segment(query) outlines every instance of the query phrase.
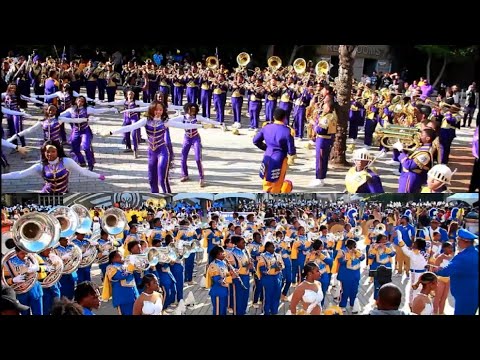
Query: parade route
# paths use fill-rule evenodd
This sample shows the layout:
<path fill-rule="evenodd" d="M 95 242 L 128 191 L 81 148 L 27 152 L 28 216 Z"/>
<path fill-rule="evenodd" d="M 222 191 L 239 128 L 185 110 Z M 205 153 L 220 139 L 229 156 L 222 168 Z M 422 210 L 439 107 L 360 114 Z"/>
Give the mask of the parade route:
<path fill-rule="evenodd" d="M 195 266 L 196 276 L 194 276 L 195 285 L 185 285 L 183 289 L 185 300 L 190 292 L 193 292 L 195 300 L 195 305 L 187 307 L 186 315 L 212 315 L 212 305 L 208 290 L 200 286 L 200 281 L 205 271 L 206 263 L 202 262 Z M 360 286 L 357 297 L 360 300 L 361 308 L 359 315 L 367 314 L 374 307 L 373 292 L 373 284 L 368 277 L 368 272 L 365 268 L 361 274 Z M 405 289 L 410 285 L 410 281 L 404 277 L 392 276 L 393 283 L 399 286 L 403 293 L 402 302 L 400 309 L 409 311 L 408 304 L 405 303 Z M 117 310 L 113 308 L 111 301 L 107 302 L 102 302 L 99 310 L 95 312 L 98 315 L 118 315 Z M 250 286 L 250 294 L 247 312 L 248 315 L 262 315 L 262 308 L 253 308 L 252 303 L 252 290 L 254 282 L 251 277 Z M 95 263 L 92 267 L 92 280 L 100 286 L 102 286 L 101 281 L 101 271 Z M 445 307 L 445 315 L 453 315 L 454 298 L 450 294 Z M 280 302 L 279 315 L 285 315 L 289 306 L 289 302 Z M 332 295 L 328 293 L 326 299 L 324 308 L 328 308 L 331 305 L 335 305 Z M 351 310 L 348 306 L 346 314 L 351 315 Z M 295 289 L 291 287 L 289 293 L 290 296 Z M 206 252 L 204 257 L 206 260 Z"/>
<path fill-rule="evenodd" d="M 205 188 L 200 188 L 197 168 L 192 148 L 188 157 L 189 181 L 180 182 L 180 162 L 184 131 L 180 129 L 170 129 L 175 157 L 175 164 L 170 174 L 172 192 L 262 192 L 261 180 L 258 174 L 263 155 L 262 151 L 255 147 L 252 142 L 254 132 L 248 130 L 250 119 L 242 115 L 242 127 L 238 136 L 231 132 L 232 116 L 226 115 L 227 132 L 220 128 L 200 129 L 203 148 L 203 163 L 206 184 Z M 94 132 L 93 145 L 96 161 L 94 171 L 106 175 L 104 182 L 71 174 L 69 192 L 99 192 L 150 191 L 147 172 L 147 145 L 143 142 L 139 147 L 139 156 L 136 160 L 131 152 L 124 152 L 123 135 L 117 135 L 105 138 L 98 134 L 114 130 L 122 125 L 122 115 L 108 113 L 97 116 L 101 119 L 90 126 Z M 324 187 L 309 187 L 310 182 L 315 179 L 315 150 L 307 150 L 308 141 L 295 139 L 297 158 L 294 165 L 289 168 L 286 178 L 293 181 L 293 192 L 345 192 L 346 168 L 334 168 L 330 165 Z M 473 168 L 473 158 L 471 149 L 474 127 L 459 129 L 452 145 L 449 167 L 457 170 L 449 189 L 453 192 L 467 192 Z M 39 150 L 43 131 L 39 129 L 27 137 L 27 146 L 33 147 L 23 160 L 19 153 L 10 154 L 10 150 L 4 149 L 11 167 L 1 172 L 23 170 L 38 162 L 40 157 Z M 391 156 L 389 151 L 386 157 L 377 160 L 374 165 L 380 176 L 385 192 L 390 193 L 396 192 L 398 188 L 398 163 L 388 164 Z M 43 184 L 42 177 L 32 177 L 19 180 L 2 180 L 3 192 L 39 192 Z M 24 128 L 30 127 L 41 119 L 39 110 L 30 104 L 27 112 L 35 116 L 24 120 Z M 363 147 L 363 127 L 355 144 L 356 149 Z M 378 155 L 378 148 L 371 148 L 372 156 Z M 347 150 L 347 161 L 351 158 L 352 152 Z M 70 126 L 66 124 L 67 136 L 70 132 Z M 67 145 L 66 150 L 67 154 L 71 151 Z M 143 138 L 147 137 L 142 129 Z M 121 99 L 118 91 L 117 100 Z M 214 112 L 211 119 L 215 119 Z"/>

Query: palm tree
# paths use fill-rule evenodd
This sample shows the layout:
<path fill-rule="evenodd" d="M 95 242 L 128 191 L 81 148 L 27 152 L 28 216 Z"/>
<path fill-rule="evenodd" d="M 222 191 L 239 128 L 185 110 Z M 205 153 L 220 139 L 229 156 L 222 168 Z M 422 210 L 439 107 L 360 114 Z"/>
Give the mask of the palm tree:
<path fill-rule="evenodd" d="M 338 78 L 336 84 L 336 89 L 338 106 L 336 110 L 338 119 L 337 128 L 337 132 L 335 136 L 333 147 L 333 164 L 348 166 L 349 165 L 346 159 L 346 146 L 348 119 L 350 106 L 351 93 L 353 77 L 353 69 L 356 53 L 357 45 L 339 45 L 339 67 Z"/>

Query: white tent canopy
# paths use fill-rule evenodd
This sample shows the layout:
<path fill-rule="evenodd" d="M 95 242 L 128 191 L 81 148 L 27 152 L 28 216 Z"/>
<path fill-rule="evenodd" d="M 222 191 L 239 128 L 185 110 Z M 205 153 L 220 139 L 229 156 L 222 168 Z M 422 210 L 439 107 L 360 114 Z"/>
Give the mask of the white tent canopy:
<path fill-rule="evenodd" d="M 220 193 L 222 194 L 218 194 L 214 195 L 214 200 L 217 200 L 227 198 L 246 198 L 252 200 L 256 200 L 256 194 L 244 193 Z"/>
<path fill-rule="evenodd" d="M 173 197 L 173 201 L 177 201 L 185 199 L 204 199 L 213 201 L 214 199 L 214 194 L 210 193 L 180 193 Z"/>
<path fill-rule="evenodd" d="M 457 193 L 453 195 L 452 195 L 447 198 L 447 202 L 459 201 L 463 201 L 471 205 L 476 202 L 479 201 L 479 194 L 477 193 Z"/>

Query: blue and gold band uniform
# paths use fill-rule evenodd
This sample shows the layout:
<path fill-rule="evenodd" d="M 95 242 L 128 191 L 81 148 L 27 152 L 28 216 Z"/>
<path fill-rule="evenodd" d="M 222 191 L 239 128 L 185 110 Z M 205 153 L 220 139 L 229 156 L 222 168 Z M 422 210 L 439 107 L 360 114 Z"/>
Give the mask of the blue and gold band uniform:
<path fill-rule="evenodd" d="M 350 306 L 353 307 L 357 296 L 360 279 L 360 268 L 361 262 L 365 259 L 365 255 L 360 251 L 356 249 L 352 253 L 345 247 L 341 250 L 344 256 L 338 257 L 340 265 L 338 275 L 338 279 L 342 285 L 342 292 L 340 304 L 339 304 L 341 308 L 345 308 L 349 299 L 350 301 Z"/>
<path fill-rule="evenodd" d="M 245 249 L 242 250 L 235 246 L 232 251 L 232 255 L 230 264 L 234 267 L 239 274 L 239 278 L 234 278 L 233 281 L 233 291 L 234 303 L 233 305 L 234 315 L 245 315 L 248 303 L 249 295 L 250 271 L 250 260 L 248 255 Z M 242 282 L 246 289 L 240 284 Z"/>
<path fill-rule="evenodd" d="M 303 280 L 301 278 L 303 270 L 305 264 L 305 260 L 310 249 L 311 243 L 312 242 L 308 241 L 305 235 L 298 235 L 298 238 L 294 242 L 292 246 L 292 266 L 293 270 L 292 275 L 292 282 L 295 284 L 299 283 Z"/>
<path fill-rule="evenodd" d="M 203 245 L 203 246 L 207 248 L 207 253 L 209 254 L 214 247 L 217 246 L 222 246 L 222 232 L 217 229 L 216 229 L 209 228 L 204 230 L 203 235 L 204 240 Z"/>
<path fill-rule="evenodd" d="M 388 244 L 381 248 L 377 248 L 376 244 L 369 247 L 368 258 L 371 262 L 370 269 L 372 271 L 376 271 L 379 266 L 382 265 L 389 269 L 392 269 L 392 259 L 396 253 L 392 246 L 388 245 Z M 378 296 L 378 292 L 381 285 L 378 281 L 376 275 L 374 278 L 374 299 L 377 300 Z"/>
<path fill-rule="evenodd" d="M 43 291 L 41 284 L 38 280 L 43 280 L 46 276 L 45 264 L 42 258 L 36 254 L 31 254 L 37 258 L 39 268 L 37 271 L 37 281 L 35 281 L 33 286 L 26 292 L 22 294 L 16 294 L 16 299 L 22 304 L 31 308 L 22 312 L 22 315 L 43 315 L 43 303 L 42 299 L 43 295 Z M 18 268 L 25 269 L 29 267 L 26 261 L 21 259 L 16 254 L 6 262 L 3 268 L 3 274 L 8 285 L 12 285 L 15 272 L 11 269 L 16 269 Z"/>
<path fill-rule="evenodd" d="M 290 242 L 286 241 L 281 241 L 276 251 L 281 255 L 284 266 L 282 270 L 282 296 L 285 297 L 288 295 L 288 292 L 292 282 L 292 274 L 291 247 Z"/>
<path fill-rule="evenodd" d="M 84 281 L 91 281 L 91 265 L 85 267 L 77 269 L 78 283 L 80 283 Z M 72 240 L 72 243 L 82 249 L 82 257 L 84 254 L 85 249 L 87 249 L 90 244 L 90 242 L 89 241 L 85 239 L 81 240 L 77 238 L 76 238 Z"/>
<path fill-rule="evenodd" d="M 209 294 L 211 298 L 213 310 L 213 315 L 227 315 L 227 308 L 228 290 L 229 284 L 232 284 L 232 278 L 228 270 L 226 263 L 222 260 L 216 259 L 210 263 L 207 269 L 206 287 L 210 289 Z"/>
<path fill-rule="evenodd" d="M 71 300 L 75 299 L 74 298 L 74 290 L 77 283 L 78 279 L 77 271 L 76 270 L 68 274 L 63 274 L 59 280 L 61 297 L 66 297 Z M 57 255 L 61 257 L 70 252 L 70 250 L 74 246 L 70 244 L 65 247 L 59 244 L 55 247 L 55 251 Z"/>
<path fill-rule="evenodd" d="M 171 271 L 171 267 L 169 263 L 158 263 L 156 266 L 156 271 L 158 275 L 160 286 L 164 294 L 164 309 L 167 309 L 171 304 L 175 302 L 176 294 L 176 281 Z"/>
<path fill-rule="evenodd" d="M 255 272 L 254 277 L 253 300 L 253 305 L 258 303 L 262 303 L 264 299 L 263 288 L 260 277 Z M 254 267 L 256 270 L 261 253 L 265 250 L 261 243 L 256 243 L 258 242 L 254 241 L 247 245 L 251 257 L 253 261 Z"/>
<path fill-rule="evenodd" d="M 43 308 L 43 313 L 49 315 L 52 307 L 55 300 L 61 298 L 61 293 L 60 289 L 61 285 L 59 281 L 58 281 L 51 286 L 47 288 L 42 288 L 43 292 L 42 300 Z M 46 273 L 44 277 L 40 272 L 38 278 L 40 284 L 44 278 L 48 275 Z M 42 255 L 38 255 L 42 259 L 43 265 L 48 258 Z"/>
<path fill-rule="evenodd" d="M 113 263 L 107 267 L 106 276 L 104 282 L 104 286 L 102 296 L 103 300 L 107 301 L 112 297 L 112 305 L 118 309 L 120 315 L 133 315 L 133 306 L 135 301 L 139 295 L 134 278 L 133 271 L 133 264 L 128 265 L 127 270 L 122 263 Z"/>
<path fill-rule="evenodd" d="M 281 292 L 282 276 L 282 270 L 284 267 L 282 259 L 280 255 L 274 253 L 264 252 L 259 258 L 257 266 L 257 275 L 261 280 L 264 291 L 264 315 L 276 315 L 278 312 Z"/>

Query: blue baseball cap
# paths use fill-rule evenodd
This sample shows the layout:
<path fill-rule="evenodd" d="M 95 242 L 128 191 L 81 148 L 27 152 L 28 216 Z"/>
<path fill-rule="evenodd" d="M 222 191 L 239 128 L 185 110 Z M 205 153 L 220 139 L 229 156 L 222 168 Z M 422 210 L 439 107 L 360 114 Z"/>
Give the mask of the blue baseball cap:
<path fill-rule="evenodd" d="M 462 228 L 458 232 L 458 237 L 463 239 L 464 240 L 469 241 L 473 241 L 477 239 L 478 237 L 478 236 L 467 230 Z"/>

